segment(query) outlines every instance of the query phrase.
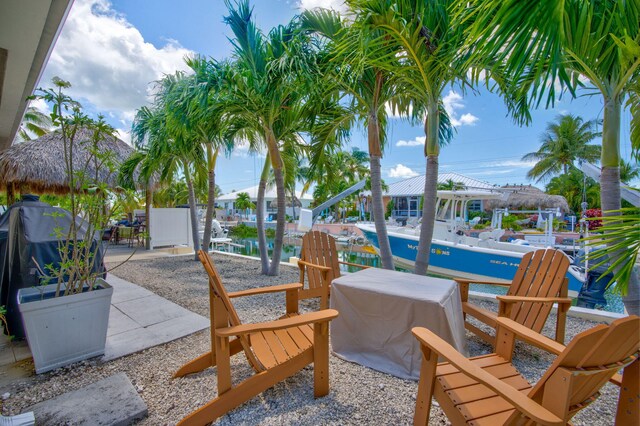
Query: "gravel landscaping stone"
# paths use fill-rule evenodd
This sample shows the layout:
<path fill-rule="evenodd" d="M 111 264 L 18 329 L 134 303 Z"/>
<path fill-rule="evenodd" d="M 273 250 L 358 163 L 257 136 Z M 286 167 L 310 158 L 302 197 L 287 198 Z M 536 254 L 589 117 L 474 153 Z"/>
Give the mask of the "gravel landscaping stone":
<path fill-rule="evenodd" d="M 311 425 L 411 424 L 414 412 L 418 382 L 404 380 L 330 356 L 330 394 L 323 398 L 313 399 L 313 370 L 311 366 L 263 393 L 222 417 L 216 424 Z M 172 425 L 216 396 L 216 372 L 214 368 L 183 378 L 171 379 L 171 374 L 186 362 L 210 350 L 209 330 L 204 331 L 112 361 L 103 363 L 97 359 L 82 362 L 18 382 L 0 392 L 10 394 L 2 403 L 2 415 L 18 414 L 27 407 L 120 372 L 125 372 L 148 407 L 148 417 L 137 424 L 144 425 Z M 209 316 L 207 277 L 200 263 L 194 261 L 192 255 L 127 262 L 112 273 L 203 316 Z M 282 266 L 278 277 L 261 276 L 258 261 L 214 253 L 213 259 L 228 291 L 293 282 L 298 281 L 298 269 Z M 256 322 L 275 319 L 284 313 L 284 295 L 272 294 L 234 299 L 234 304 L 243 322 Z M 618 392 L 615 386 L 609 384 L 604 387 L 600 398 L 574 418 L 575 425 L 613 425 Z M 537 381 L 555 357 L 523 343 L 518 343 L 513 363 L 529 381 Z M 237 384 L 253 372 L 242 354 L 232 357 L 232 380 Z M 567 318 L 567 342 L 578 333 L 597 324 L 589 321 Z M 467 333 L 469 354 L 473 356 L 490 352 L 491 348 L 472 334 Z M 440 408 L 434 405 L 432 409 L 431 425 L 448 424 Z M 553 337 L 555 329 L 555 315 L 551 315 L 543 334 Z M 318 306 L 317 301 L 303 301 L 301 311 L 315 310 Z M 496 306 L 490 302 L 477 302 L 494 310 Z"/>

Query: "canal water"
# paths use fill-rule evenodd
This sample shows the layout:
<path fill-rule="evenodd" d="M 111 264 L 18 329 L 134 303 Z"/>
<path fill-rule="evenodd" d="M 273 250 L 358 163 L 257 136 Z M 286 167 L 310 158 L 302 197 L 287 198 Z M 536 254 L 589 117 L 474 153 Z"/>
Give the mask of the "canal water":
<path fill-rule="evenodd" d="M 343 244 L 337 241 L 337 247 L 339 255 L 339 260 L 351 263 L 374 267 L 380 267 L 381 265 L 379 256 L 374 252 L 372 247 L 355 244 Z M 255 257 L 260 257 L 257 238 L 240 238 L 232 237 L 233 243 L 232 245 L 219 248 L 218 250 Z M 300 257 L 301 251 L 301 239 L 299 238 L 285 236 L 282 251 L 281 261 L 287 262 L 290 257 Z M 273 239 L 267 239 L 269 257 L 273 252 L 274 243 Z M 345 271 L 352 272 L 359 270 L 358 268 L 342 265 L 341 266 Z"/>
<path fill-rule="evenodd" d="M 364 265 L 372 267 L 381 267 L 380 259 L 371 246 L 358 244 L 340 243 L 338 240 L 337 245 L 339 256 L 339 260 L 351 263 Z M 259 258 L 260 254 L 257 238 L 240 238 L 232 237 L 233 241 L 233 245 L 227 246 L 218 250 Z M 301 239 L 285 235 L 281 260 L 286 263 L 290 257 L 300 257 L 301 251 Z M 607 306 L 603 309 L 610 312 L 622 313 L 624 306 L 620 296 L 607 291 L 604 296 L 607 300 Z M 480 292 L 503 295 L 506 294 L 507 289 L 500 286 L 492 286 L 471 284 L 470 290 Z M 360 270 L 359 268 L 344 265 L 340 265 L 341 269 L 351 273 Z M 270 257 L 272 255 L 274 243 L 273 239 L 267 239 L 268 248 Z M 396 266 L 396 270 L 406 272 L 410 271 Z M 443 277 L 435 274 L 428 274 L 437 277 Z"/>

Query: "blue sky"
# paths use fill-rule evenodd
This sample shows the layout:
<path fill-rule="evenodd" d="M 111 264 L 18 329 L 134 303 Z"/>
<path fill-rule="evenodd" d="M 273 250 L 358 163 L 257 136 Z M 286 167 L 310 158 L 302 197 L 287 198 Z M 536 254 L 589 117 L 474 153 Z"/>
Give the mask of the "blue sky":
<path fill-rule="evenodd" d="M 196 53 L 221 59 L 231 55 L 230 32 L 222 20 L 226 10 L 223 0 L 76 0 L 39 84 L 46 87 L 54 74 L 70 81 L 74 87 L 70 91 L 91 113 L 102 112 L 125 140 L 129 140 L 128 132 L 136 109 L 148 103 L 152 82 L 166 73 L 185 68 L 182 58 L 187 54 Z M 484 90 L 475 93 L 463 93 L 457 88 L 445 89 L 444 101 L 456 125 L 457 132 L 451 144 L 443 148 L 440 155 L 440 172 L 453 171 L 495 184 L 532 183 L 524 176 L 532 164 L 521 161 L 523 154 L 536 150 L 547 123 L 563 112 L 575 114 L 587 119 L 602 118 L 602 103 L 599 97 L 583 97 L 572 100 L 567 96 L 556 104 L 554 109 L 533 111 L 533 123 L 528 127 L 517 127 L 507 115 L 507 111 L 499 97 Z M 424 173 L 425 163 L 423 152 L 424 134 L 422 126 L 412 126 L 400 119 L 391 119 L 388 144 L 382 163 L 384 180 L 390 182 Z M 225 193 L 257 184 L 263 160 L 240 149 L 229 157 L 220 159 L 217 168 L 217 182 Z M 286 23 L 303 8 L 322 6 L 341 8 L 341 0 L 252 0 L 258 27 L 266 32 L 275 25 Z M 621 154 L 628 160 L 630 152 L 629 131 L 630 113 L 626 112 L 622 120 Z M 349 146 L 367 150 L 366 139 L 361 129 L 355 129 Z"/>

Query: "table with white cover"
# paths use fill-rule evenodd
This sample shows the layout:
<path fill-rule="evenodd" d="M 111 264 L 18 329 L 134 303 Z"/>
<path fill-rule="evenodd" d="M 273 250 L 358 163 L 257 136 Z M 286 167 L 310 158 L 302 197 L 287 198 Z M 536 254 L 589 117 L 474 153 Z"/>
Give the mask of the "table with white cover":
<path fill-rule="evenodd" d="M 330 334 L 333 353 L 339 357 L 404 379 L 418 379 L 422 356 L 419 344 L 410 329 L 417 326 L 426 327 L 448 342 L 462 353 L 466 354 L 465 332 L 459 288 L 453 280 L 437 278 L 375 268 L 369 268 L 335 279 L 332 283 L 330 300 L 331 308 L 339 310 L 339 316 L 331 322 Z"/>

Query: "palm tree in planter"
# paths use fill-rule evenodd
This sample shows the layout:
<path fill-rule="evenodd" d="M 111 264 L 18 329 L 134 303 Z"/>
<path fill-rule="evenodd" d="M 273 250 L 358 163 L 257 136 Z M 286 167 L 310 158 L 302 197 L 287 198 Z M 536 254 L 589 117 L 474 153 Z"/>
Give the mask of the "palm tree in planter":
<path fill-rule="evenodd" d="M 245 214 L 245 218 L 248 219 L 248 211 L 256 208 L 255 204 L 251 202 L 249 194 L 245 192 L 242 192 L 237 194 L 235 202 L 235 206 L 237 209 L 244 210 Z"/>
<path fill-rule="evenodd" d="M 601 155 L 601 147 L 597 145 L 591 145 L 590 142 L 597 137 L 601 136 L 601 133 L 596 131 L 596 127 L 601 123 L 597 120 L 584 121 L 581 117 L 568 114 L 557 117 L 556 121 L 548 124 L 545 132 L 542 136 L 540 148 L 536 151 L 524 155 L 521 160 L 536 160 L 537 162 L 527 174 L 528 178 L 535 179 L 539 182 L 559 173 L 567 174 L 574 161 L 596 163 Z"/>
<path fill-rule="evenodd" d="M 70 212 L 55 208 L 47 209 L 40 221 L 51 225 L 51 235 L 57 239 L 57 259 L 45 265 L 34 265 L 40 274 L 42 287 L 21 288 L 18 293 L 18 303 L 38 374 L 72 362 L 103 354 L 106 338 L 110 302 L 113 289 L 104 281 L 103 253 L 100 241 L 109 219 L 108 210 L 105 206 L 109 197 L 109 189 L 106 182 L 116 170 L 113 151 L 109 150 L 104 142 L 105 138 L 113 138 L 114 129 L 107 125 L 100 116 L 96 121 L 83 114 L 80 104 L 62 92 L 71 85 L 57 78 L 53 78 L 54 89 L 38 89 L 36 98 L 44 99 L 53 106 L 51 120 L 62 141 L 64 169 L 66 174 Z"/>

